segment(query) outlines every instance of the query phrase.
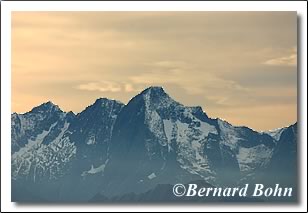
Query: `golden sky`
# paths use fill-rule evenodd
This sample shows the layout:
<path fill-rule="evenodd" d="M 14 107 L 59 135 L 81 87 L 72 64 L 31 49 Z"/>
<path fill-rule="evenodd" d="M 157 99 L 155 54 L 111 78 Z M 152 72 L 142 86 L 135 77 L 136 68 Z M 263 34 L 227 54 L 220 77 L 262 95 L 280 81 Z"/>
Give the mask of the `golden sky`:
<path fill-rule="evenodd" d="M 80 112 L 98 98 L 103 97 L 119 100 L 126 103 L 134 96 L 148 86 L 163 86 L 166 92 L 177 101 L 189 106 L 200 105 L 211 118 L 220 117 L 235 125 L 244 125 L 259 130 L 273 129 L 291 124 L 297 121 L 297 19 L 296 12 L 12 12 L 12 111 L 22 113 L 29 111 L 35 106 L 50 100 L 66 111 Z"/>

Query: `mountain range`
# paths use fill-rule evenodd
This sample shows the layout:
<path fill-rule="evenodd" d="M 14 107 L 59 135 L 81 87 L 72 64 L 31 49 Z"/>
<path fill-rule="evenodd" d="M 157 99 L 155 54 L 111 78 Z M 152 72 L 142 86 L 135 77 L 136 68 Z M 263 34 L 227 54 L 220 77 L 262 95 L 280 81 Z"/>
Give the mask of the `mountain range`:
<path fill-rule="evenodd" d="M 168 190 L 172 184 L 181 183 L 185 184 L 194 181 L 200 181 L 213 186 L 236 186 L 248 183 L 262 183 L 269 186 L 276 183 L 297 189 L 297 123 L 290 126 L 267 132 L 259 132 L 243 126 L 235 126 L 219 118 L 210 118 L 201 107 L 187 107 L 174 100 L 166 93 L 162 87 L 149 87 L 133 98 L 126 105 L 118 101 L 105 98 L 97 99 L 94 103 L 78 114 L 63 111 L 56 105 L 51 102 L 47 102 L 35 107 L 29 112 L 22 114 L 12 113 L 11 118 L 11 137 L 12 201 L 19 202 L 33 201 L 38 202 L 78 202 L 143 201 L 146 194 L 146 202 L 157 201 L 158 194 L 171 194 Z"/>

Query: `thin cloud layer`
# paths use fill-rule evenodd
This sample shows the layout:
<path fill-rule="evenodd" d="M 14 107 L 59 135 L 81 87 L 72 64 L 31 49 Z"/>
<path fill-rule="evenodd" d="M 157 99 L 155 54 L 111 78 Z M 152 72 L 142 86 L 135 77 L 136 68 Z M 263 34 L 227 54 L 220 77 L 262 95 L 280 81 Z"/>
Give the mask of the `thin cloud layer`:
<path fill-rule="evenodd" d="M 121 91 L 121 87 L 117 84 L 116 83 L 108 82 L 107 81 L 103 82 L 102 81 L 100 82 L 91 82 L 84 84 L 79 84 L 77 88 L 81 90 L 91 91 L 108 92 L 119 92 Z"/>
<path fill-rule="evenodd" d="M 263 64 L 269 65 L 278 66 L 297 66 L 297 55 L 295 47 L 294 49 L 293 47 L 292 52 L 290 55 L 276 58 L 268 60 Z"/>

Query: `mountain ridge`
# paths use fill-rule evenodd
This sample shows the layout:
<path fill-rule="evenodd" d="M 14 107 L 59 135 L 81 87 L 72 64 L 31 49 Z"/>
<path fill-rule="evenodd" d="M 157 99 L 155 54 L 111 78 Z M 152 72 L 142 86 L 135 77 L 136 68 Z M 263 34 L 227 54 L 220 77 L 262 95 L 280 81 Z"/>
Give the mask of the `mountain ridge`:
<path fill-rule="evenodd" d="M 150 90 L 156 90 L 161 91 L 170 97 L 165 91 L 163 87 L 161 86 L 151 86 L 147 88 L 146 88 L 129 100 L 127 104 L 124 103 L 118 100 L 106 97 L 99 97 L 95 99 L 95 101 L 91 104 L 87 106 L 81 111 L 76 113 L 70 110 L 68 111 L 63 111 L 60 106 L 54 103 L 54 102 L 50 100 L 42 103 L 37 106 L 33 107 L 30 111 L 20 113 L 16 112 L 12 112 L 10 116 L 17 115 L 21 115 L 26 114 L 30 112 L 35 108 L 41 107 L 41 106 L 50 104 L 60 109 L 60 111 L 61 111 L 65 113 L 73 113 L 74 115 L 78 115 L 89 107 L 100 101 L 114 101 L 124 105 L 127 105 L 132 99 L 141 94 L 145 93 Z M 266 130 L 257 130 L 251 127 L 244 125 L 236 125 L 231 123 L 227 120 L 223 118 L 219 117 L 211 118 L 213 119 L 219 119 L 232 125 L 232 126 L 239 127 L 245 127 L 250 129 L 256 132 L 269 134 L 272 132 L 278 131 L 282 129 L 287 128 L 295 124 L 297 124 L 297 121 L 294 122 L 289 124 L 282 127 L 278 127 L 274 129 Z M 195 108 L 196 110 L 201 111 L 206 114 L 207 114 L 200 105 L 196 105 L 192 106 L 185 106 L 191 108 Z M 176 102 L 182 105 L 182 104 L 175 100 L 174 101 Z"/>
<path fill-rule="evenodd" d="M 187 183 L 199 179 L 218 186 L 242 184 L 244 182 L 267 181 L 263 174 L 270 168 L 283 174 L 284 170 L 279 163 L 279 159 L 283 157 L 295 163 L 296 154 L 296 124 L 282 130 L 281 136 L 277 139 L 266 132 L 258 132 L 248 127 L 235 126 L 219 118 L 213 119 L 209 117 L 200 106 L 188 107 L 174 100 L 166 93 L 162 87 L 149 87 L 134 97 L 126 104 L 106 98 L 99 98 L 92 104 L 77 114 L 64 112 L 56 105 L 51 102 L 44 103 L 23 114 L 12 113 L 12 179 L 18 186 L 14 192 L 16 201 L 24 199 L 17 196 L 22 187 L 28 187 L 45 200 L 65 200 L 70 201 L 89 200 L 97 193 L 112 197 L 119 196 L 133 192 L 139 194 L 150 190 L 161 184 Z M 294 184 L 293 173 L 284 182 Z M 44 194 L 44 187 L 50 194 Z M 66 186 L 59 191 L 58 186 Z"/>

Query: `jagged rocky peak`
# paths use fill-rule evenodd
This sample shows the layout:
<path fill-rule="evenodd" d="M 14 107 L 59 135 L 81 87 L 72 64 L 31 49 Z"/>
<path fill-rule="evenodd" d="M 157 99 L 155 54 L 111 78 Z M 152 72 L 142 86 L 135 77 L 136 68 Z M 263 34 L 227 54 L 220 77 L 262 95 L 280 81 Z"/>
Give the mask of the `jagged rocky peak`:
<path fill-rule="evenodd" d="M 93 105 L 96 106 L 107 106 L 115 104 L 118 105 L 125 105 L 119 101 L 111 99 L 106 98 L 104 97 L 105 98 L 100 98 L 96 99 L 96 100 Z"/>
<path fill-rule="evenodd" d="M 159 97 L 168 96 L 168 94 L 164 91 L 163 87 L 159 86 L 151 86 L 143 90 L 140 94 L 140 95 L 144 96 L 148 96 L 152 97 L 159 96 Z"/>
<path fill-rule="evenodd" d="M 14 112 L 11 114 L 11 119 L 16 119 L 18 117 L 18 113 Z"/>
<path fill-rule="evenodd" d="M 191 106 L 193 107 L 188 107 L 188 108 L 193 115 L 199 118 L 205 116 L 207 118 L 209 118 L 206 112 L 204 111 L 203 110 L 201 106 Z"/>
<path fill-rule="evenodd" d="M 135 97 L 141 96 L 144 100 L 145 104 L 147 107 L 150 106 L 155 108 L 160 107 L 158 108 L 169 106 L 172 104 L 180 105 L 180 104 L 171 98 L 165 91 L 162 86 L 153 86 L 149 87 L 143 91 L 137 96 Z"/>
<path fill-rule="evenodd" d="M 67 113 L 68 116 L 73 116 L 74 118 L 75 114 L 73 111 L 70 111 L 68 112 Z"/>
<path fill-rule="evenodd" d="M 151 86 L 142 91 L 141 93 L 145 94 L 150 92 L 151 93 L 162 94 L 166 94 L 166 93 L 163 88 L 162 86 Z"/>
<path fill-rule="evenodd" d="M 187 107 L 170 97 L 161 86 L 151 86 L 139 94 L 143 96 L 143 97 L 147 106 L 151 106 L 155 108 L 161 108 L 173 106 L 173 107 L 178 109 L 182 109 L 186 108 L 189 112 L 196 116 L 201 116 L 206 115 L 204 116 L 208 117 L 206 113 L 207 112 L 204 112 L 201 106 L 195 106 Z"/>
<path fill-rule="evenodd" d="M 63 112 L 58 105 L 57 105 L 50 101 L 49 101 L 47 102 L 46 102 L 38 106 L 33 108 L 30 112 L 39 113 L 40 111 L 40 113 L 57 112 Z"/>
<path fill-rule="evenodd" d="M 152 100 L 162 99 L 166 98 L 171 99 L 169 95 L 167 94 L 163 88 L 164 87 L 156 86 L 152 86 L 150 87 L 149 87 L 143 91 L 142 90 L 141 95 L 145 96 Z"/>
<path fill-rule="evenodd" d="M 190 109 L 192 113 L 196 113 L 197 114 L 201 113 L 201 114 L 205 113 L 202 108 L 201 106 L 190 106 L 192 107 L 188 107 L 186 108 Z"/>
<path fill-rule="evenodd" d="M 124 104 L 116 100 L 109 99 L 104 97 L 105 98 L 100 98 L 96 99 L 94 103 L 88 106 L 87 106 L 85 110 L 79 113 L 80 114 L 81 114 L 86 111 L 89 111 L 90 109 L 94 110 L 95 109 L 104 109 L 115 106 L 122 107 Z"/>

